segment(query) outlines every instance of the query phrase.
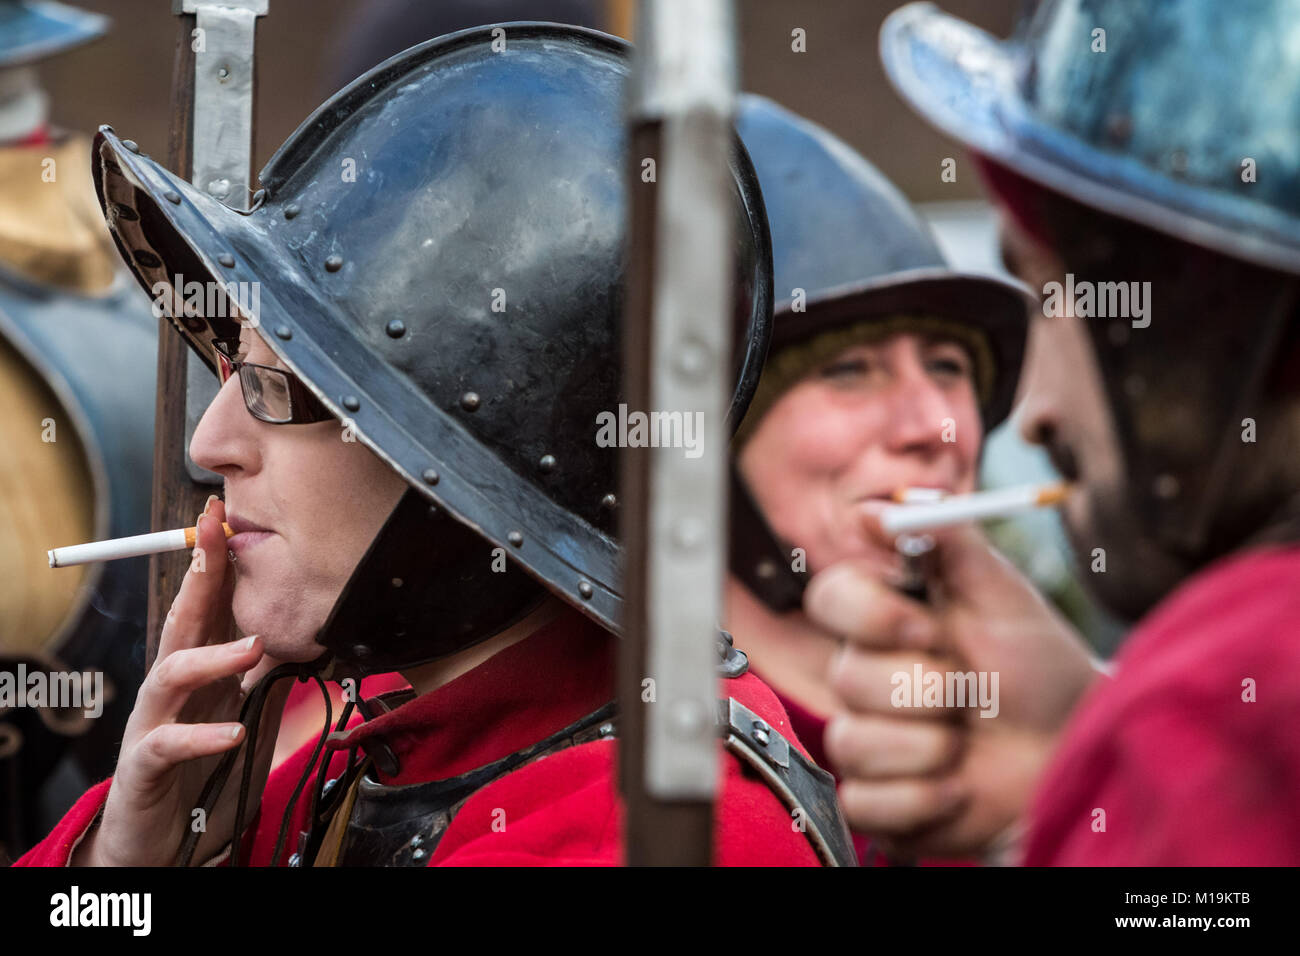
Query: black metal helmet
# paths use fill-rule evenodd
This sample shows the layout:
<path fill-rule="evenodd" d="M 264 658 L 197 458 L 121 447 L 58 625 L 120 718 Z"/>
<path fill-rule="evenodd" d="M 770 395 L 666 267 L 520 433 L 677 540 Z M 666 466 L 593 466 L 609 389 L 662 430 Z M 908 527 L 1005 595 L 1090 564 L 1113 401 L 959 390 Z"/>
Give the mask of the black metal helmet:
<path fill-rule="evenodd" d="M 777 396 L 792 383 L 781 372 L 784 351 L 829 332 L 855 329 L 866 335 L 894 328 L 944 328 L 967 344 L 975 361 L 981 411 L 986 431 L 1002 421 L 1010 411 L 1018 379 L 1032 294 L 1022 284 L 999 277 L 961 272 L 949 266 L 932 235 L 899 190 L 866 159 L 827 130 L 760 96 L 744 95 L 737 125 L 757 171 L 773 237 L 776 308 L 771 353 L 757 396 L 743 427 L 746 433 Z"/>
<path fill-rule="evenodd" d="M 355 571 L 319 639 L 344 667 L 367 673 L 433 660 L 483 639 L 524 614 L 543 596 L 536 579 L 607 627 L 617 630 L 621 606 L 621 551 L 614 534 L 617 449 L 597 447 L 597 414 L 618 408 L 626 226 L 624 88 L 630 67 L 627 43 L 594 31 L 551 24 L 515 23 L 463 31 L 421 44 L 381 64 L 323 104 L 284 144 L 261 173 L 262 191 L 249 214 L 235 212 L 187 185 L 104 127 L 96 140 L 98 190 L 120 251 L 147 288 L 178 273 L 227 282 L 260 282 L 259 334 L 338 418 L 352 421 L 358 437 L 412 486 Z M 734 153 L 736 326 L 734 423 L 752 395 L 771 331 L 771 257 L 765 217 L 753 169 L 738 142 Z M 220 317 L 182 316 L 173 323 L 211 366 L 214 340 L 238 338 L 239 324 Z M 510 558 L 507 572 L 494 572 L 503 551 Z"/>
<path fill-rule="evenodd" d="M 1227 494 L 1234 473 L 1259 472 L 1259 455 L 1247 463 L 1242 425 L 1268 410 L 1267 381 L 1270 370 L 1296 339 L 1300 264 L 1300 59 L 1296 56 L 1300 4 L 1287 0 L 1231 5 L 1205 0 L 1135 4 L 1121 0 L 1044 0 L 1005 42 L 927 4 L 910 4 L 891 15 L 882 29 L 881 49 L 886 71 L 903 96 L 939 129 L 968 145 L 982 162 L 988 182 L 1024 228 L 1056 251 L 1075 280 L 1115 288 L 1145 282 L 1150 290 L 1145 316 L 1113 315 L 1086 318 L 1124 457 L 1125 497 L 1134 518 L 1128 543 L 1144 540 L 1194 566 L 1235 547 L 1279 506 L 1276 487 L 1249 504 L 1240 490 Z"/>

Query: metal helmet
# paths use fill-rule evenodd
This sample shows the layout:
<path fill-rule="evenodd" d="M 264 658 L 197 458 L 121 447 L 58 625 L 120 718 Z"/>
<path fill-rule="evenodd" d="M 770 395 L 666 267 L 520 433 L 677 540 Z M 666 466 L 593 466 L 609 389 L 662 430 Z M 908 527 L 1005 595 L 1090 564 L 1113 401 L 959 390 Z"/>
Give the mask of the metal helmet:
<path fill-rule="evenodd" d="M 282 146 L 259 176 L 264 189 L 247 215 L 231 210 L 168 172 L 105 127 L 96 138 L 96 186 L 120 251 L 146 288 L 180 273 L 225 283 L 260 282 L 258 331 L 278 357 L 410 487 L 345 588 L 318 640 L 333 654 L 337 673 L 383 671 L 432 660 L 484 639 L 527 612 L 544 594 L 538 581 L 615 632 L 621 610 L 621 551 L 614 533 L 617 449 L 597 446 L 597 416 L 619 406 L 626 233 L 624 88 L 629 72 L 629 45 L 603 33 L 551 24 L 516 23 L 463 31 L 418 45 L 376 67 L 323 104 Z M 736 337 L 733 424 L 752 394 L 771 333 L 771 253 L 756 177 L 738 142 L 730 168 L 734 184 Z M 237 319 L 181 315 L 173 324 L 210 366 L 214 341 L 238 339 Z M 510 561 L 505 574 L 492 570 L 504 554 Z"/>
<path fill-rule="evenodd" d="M 1031 292 L 1020 283 L 999 277 L 961 272 L 949 266 L 930 231 L 897 188 L 865 158 L 827 130 L 760 96 L 743 95 L 737 125 L 757 171 L 773 237 L 776 305 L 771 356 L 745 428 L 764 412 L 773 394 L 792 384 L 773 373 L 783 351 L 829 331 L 857 327 L 864 335 L 901 327 L 945 327 L 968 343 L 976 361 L 982 418 L 987 431 L 1005 419 L 1011 408 L 1022 360 Z"/>
<path fill-rule="evenodd" d="M 964 273 L 949 267 L 933 237 L 898 189 L 871 163 L 830 132 L 764 98 L 743 96 L 737 125 L 757 171 L 772 232 L 776 294 L 782 298 L 776 309 L 771 355 L 737 442 L 742 442 L 781 394 L 816 365 L 856 340 L 903 331 L 940 331 L 964 343 L 972 355 L 985 431 L 1006 419 L 1012 405 L 1024 350 L 1030 291 L 1019 283 L 993 276 Z M 731 571 L 753 591 L 779 611 L 798 606 L 803 578 L 780 573 L 789 562 L 737 471 L 733 467 Z"/>
<path fill-rule="evenodd" d="M 1226 520 L 1223 508 L 1228 477 L 1243 467 L 1241 423 L 1264 408 L 1262 389 L 1287 335 L 1295 336 L 1300 245 L 1300 1 L 1266 0 L 1242 6 L 1198 0 L 1136 4 L 1122 0 L 1044 0 L 1009 41 L 1001 41 L 927 4 L 911 4 L 893 13 L 882 28 L 881 49 L 886 72 L 903 96 L 940 130 L 967 144 L 981 161 L 989 184 L 1024 227 L 1054 247 L 1078 281 L 1151 283 L 1147 317 L 1113 316 L 1086 320 L 1119 435 L 1136 535 L 1194 565 L 1232 548 L 1253 530 L 1250 520 Z M 1278 505 L 1275 498 L 1256 502 L 1260 514 Z"/>
<path fill-rule="evenodd" d="M 0 68 L 28 64 L 100 37 L 108 30 L 108 17 L 49 0 L 0 0 Z"/>

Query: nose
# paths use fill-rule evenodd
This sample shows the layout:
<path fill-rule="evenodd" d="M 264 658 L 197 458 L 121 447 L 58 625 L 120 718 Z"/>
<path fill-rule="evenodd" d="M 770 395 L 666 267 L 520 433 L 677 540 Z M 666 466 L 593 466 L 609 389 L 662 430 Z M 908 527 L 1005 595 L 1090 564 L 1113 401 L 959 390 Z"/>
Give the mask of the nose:
<path fill-rule="evenodd" d="M 896 454 L 917 453 L 932 455 L 941 449 L 944 444 L 945 427 L 950 422 L 956 424 L 949 399 L 926 370 L 920 355 L 915 349 L 909 349 L 901 354 L 894 354 L 894 373 L 891 384 L 891 405 L 886 445 Z"/>
<path fill-rule="evenodd" d="M 221 386 L 197 425 L 190 444 L 190 454 L 195 463 L 226 478 L 241 472 L 256 471 L 260 463 L 256 433 L 258 423 L 246 409 L 238 376 L 233 376 Z"/>
<path fill-rule="evenodd" d="M 1052 375 L 1069 374 L 1067 369 L 1052 369 L 1052 350 L 1046 346 L 1046 319 L 1036 318 L 1030 325 L 1022 374 L 1019 386 L 1019 430 L 1022 438 L 1031 444 L 1048 445 L 1058 431 L 1060 422 L 1060 407 L 1054 396 L 1054 390 L 1048 386 Z"/>

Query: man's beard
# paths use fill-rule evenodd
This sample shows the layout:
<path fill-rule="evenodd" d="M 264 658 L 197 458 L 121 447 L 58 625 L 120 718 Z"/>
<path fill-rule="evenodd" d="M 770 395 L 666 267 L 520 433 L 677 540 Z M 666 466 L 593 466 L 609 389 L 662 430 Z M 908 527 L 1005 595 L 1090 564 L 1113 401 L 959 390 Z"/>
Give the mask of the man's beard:
<path fill-rule="evenodd" d="M 1171 551 L 1150 535 L 1125 488 L 1081 486 L 1076 493 L 1088 496 L 1083 509 L 1085 515 L 1076 528 L 1072 513 L 1067 511 L 1064 522 L 1078 564 L 1080 580 L 1093 597 L 1111 613 L 1128 622 L 1136 622 L 1195 570 L 1196 563 Z M 1102 557 L 1094 552 L 1100 548 L 1104 553 L 1104 571 L 1098 570 Z"/>

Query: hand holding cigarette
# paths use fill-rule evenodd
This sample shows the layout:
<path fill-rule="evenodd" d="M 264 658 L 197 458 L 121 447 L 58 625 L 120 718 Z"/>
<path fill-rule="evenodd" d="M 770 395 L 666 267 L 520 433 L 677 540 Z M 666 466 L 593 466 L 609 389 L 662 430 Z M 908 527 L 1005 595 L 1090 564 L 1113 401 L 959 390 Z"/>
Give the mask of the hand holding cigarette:
<path fill-rule="evenodd" d="M 829 679 L 844 707 L 828 723 L 825 748 L 841 779 L 839 795 L 852 828 L 871 835 L 891 858 L 960 857 L 982 853 L 1023 815 L 1037 779 L 1050 756 L 1061 727 L 1095 673 L 1084 643 L 1009 562 L 996 553 L 967 516 L 954 526 L 925 524 L 934 540 L 933 604 L 910 599 L 860 562 L 843 562 L 821 571 L 809 584 L 803 607 L 814 624 L 843 641 L 843 649 L 832 661 Z M 912 675 L 917 664 L 924 673 L 973 673 L 999 677 L 993 706 L 898 706 L 894 693 L 896 674 Z M 884 547 L 892 547 L 897 533 L 884 527 L 886 514 L 942 506 L 932 503 L 901 507 L 872 501 L 863 508 L 863 529 Z"/>
<path fill-rule="evenodd" d="M 173 866 L 177 850 L 189 829 L 206 780 L 226 751 L 244 744 L 246 733 L 238 718 L 244 691 L 278 663 L 264 653 L 263 641 L 258 636 L 230 642 L 234 576 L 224 556 L 224 504 L 213 495 L 196 525 L 195 545 L 223 558 L 190 566 L 162 629 L 157 656 L 139 691 L 123 737 L 119 759 L 100 825 L 82 841 L 71 861 L 72 865 Z M 258 737 L 248 818 L 252 818 L 268 774 L 281 715 L 291 685 L 286 681 L 268 697 Z M 200 864 L 218 854 L 231 838 L 239 787 L 227 785 L 208 817 L 193 863 Z M 236 763 L 230 780 L 238 781 L 247 747 Z"/>

